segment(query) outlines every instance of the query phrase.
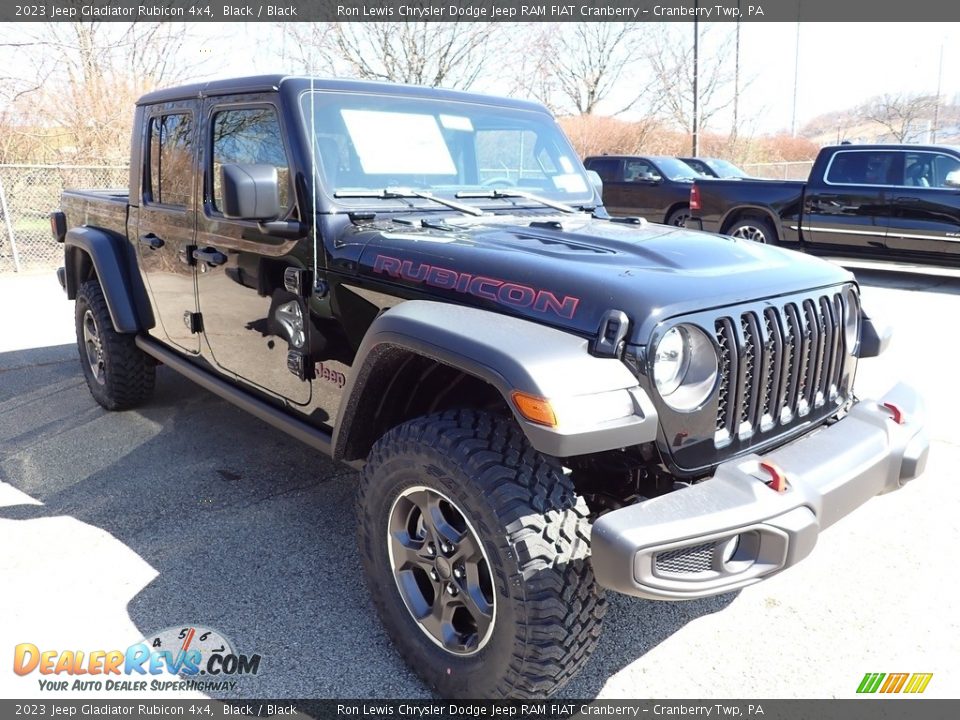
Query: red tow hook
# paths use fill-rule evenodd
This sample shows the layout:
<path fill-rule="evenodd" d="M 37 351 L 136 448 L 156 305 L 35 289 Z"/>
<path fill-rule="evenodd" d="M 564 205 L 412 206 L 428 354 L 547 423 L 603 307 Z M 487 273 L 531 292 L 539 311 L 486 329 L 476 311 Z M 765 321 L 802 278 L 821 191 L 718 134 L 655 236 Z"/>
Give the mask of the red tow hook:
<path fill-rule="evenodd" d="M 760 468 L 768 473 L 773 478 L 765 483 L 770 488 L 779 493 L 784 493 L 787 489 L 787 480 L 786 475 L 783 470 L 779 468 L 776 464 L 763 460 L 760 464 Z"/>
<path fill-rule="evenodd" d="M 901 409 L 893 403 L 885 402 L 880 405 L 890 412 L 892 417 L 891 418 L 896 424 L 901 425 L 905 423 L 905 418 Z"/>

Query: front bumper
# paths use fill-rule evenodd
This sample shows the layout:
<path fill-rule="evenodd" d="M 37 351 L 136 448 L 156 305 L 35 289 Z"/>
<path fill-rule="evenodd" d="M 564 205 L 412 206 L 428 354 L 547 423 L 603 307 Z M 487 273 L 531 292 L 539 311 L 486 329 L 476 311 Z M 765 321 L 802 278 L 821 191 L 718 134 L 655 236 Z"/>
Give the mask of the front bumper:
<path fill-rule="evenodd" d="M 761 457 L 754 454 L 719 465 L 713 477 L 684 489 L 608 513 L 595 521 L 592 531 L 592 561 L 597 582 L 608 589 L 649 599 L 676 600 L 713 596 L 753 584 L 799 562 L 812 551 L 820 531 L 838 521 L 875 495 L 894 491 L 923 472 L 930 444 L 923 427 L 922 401 L 908 385 L 898 384 L 879 401 L 860 400 L 841 421 L 814 431 Z M 770 463 L 782 470 L 788 480 L 785 492 L 778 492 L 767 485 L 772 476 L 760 464 Z M 902 411 L 899 424 L 885 402 Z"/>

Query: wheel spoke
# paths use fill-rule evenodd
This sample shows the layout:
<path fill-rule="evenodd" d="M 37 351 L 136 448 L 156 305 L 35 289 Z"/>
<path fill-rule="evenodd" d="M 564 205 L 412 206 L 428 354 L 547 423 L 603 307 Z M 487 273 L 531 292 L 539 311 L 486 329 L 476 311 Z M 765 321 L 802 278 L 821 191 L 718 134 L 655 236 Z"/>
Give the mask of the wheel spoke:
<path fill-rule="evenodd" d="M 466 530 L 460 530 L 453 525 L 445 514 L 452 510 L 447 502 L 447 508 L 444 507 L 445 500 L 436 495 L 431 495 L 428 508 L 428 512 L 425 516 L 425 524 L 431 530 L 438 541 L 456 545 L 461 542 L 466 534 Z"/>
<path fill-rule="evenodd" d="M 465 566 L 465 576 L 461 585 L 462 590 L 460 596 L 462 602 L 479 626 L 484 622 L 488 625 L 492 621 L 493 605 L 485 596 L 484 590 L 480 583 L 480 571 L 477 563 L 470 563 Z M 481 637 L 485 632 L 485 625 L 480 631 Z"/>

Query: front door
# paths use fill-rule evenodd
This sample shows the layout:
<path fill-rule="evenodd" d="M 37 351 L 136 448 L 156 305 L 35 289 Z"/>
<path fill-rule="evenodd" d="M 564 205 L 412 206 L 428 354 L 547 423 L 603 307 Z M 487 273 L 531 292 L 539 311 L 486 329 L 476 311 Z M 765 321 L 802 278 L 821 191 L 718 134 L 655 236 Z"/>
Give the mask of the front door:
<path fill-rule="evenodd" d="M 224 164 L 269 164 L 277 168 L 281 189 L 282 215 L 293 217 L 297 211 L 277 108 L 268 96 L 252 96 L 225 101 L 213 97 L 205 102 L 204 113 L 210 131 L 204 139 L 202 169 L 204 177 L 202 212 L 198 213 L 197 256 L 197 288 L 207 353 L 211 362 L 226 372 L 260 390 L 301 406 L 311 402 L 311 381 L 302 380 L 288 369 L 288 350 L 309 352 L 310 329 L 305 301 L 284 289 L 284 272 L 288 267 L 303 268 L 312 265 L 312 246 L 307 239 L 286 239 L 263 234 L 254 221 L 228 219 L 222 213 L 220 167 Z"/>
<path fill-rule="evenodd" d="M 147 107 L 144 111 L 144 135 L 140 140 L 143 150 L 140 207 L 131 207 L 131 214 L 136 213 L 136 220 L 131 219 L 131 227 L 136 229 L 136 244 L 140 267 L 150 294 L 158 323 L 152 332 L 191 354 L 200 351 L 200 336 L 194 323 L 197 310 L 194 267 L 190 263 L 189 256 L 194 241 L 196 218 L 195 163 L 198 147 L 199 101 L 186 101 Z"/>
<path fill-rule="evenodd" d="M 950 154 L 927 151 L 905 152 L 903 183 L 892 193 L 890 223 L 887 234 L 887 247 L 901 257 L 916 256 L 916 260 L 929 259 L 957 259 L 960 255 L 960 188 L 955 185 L 957 177 L 950 174 L 960 171 L 960 159 Z"/>

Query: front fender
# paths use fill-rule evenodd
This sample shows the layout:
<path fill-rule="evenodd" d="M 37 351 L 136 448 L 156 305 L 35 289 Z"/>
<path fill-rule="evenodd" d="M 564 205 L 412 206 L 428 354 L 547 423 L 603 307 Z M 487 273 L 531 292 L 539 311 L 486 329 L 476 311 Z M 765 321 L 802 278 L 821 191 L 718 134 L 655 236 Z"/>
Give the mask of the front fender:
<path fill-rule="evenodd" d="M 588 351 L 588 341 L 580 336 L 524 320 L 474 308 L 429 301 L 407 301 L 387 311 L 376 319 L 363 339 L 341 401 L 338 426 L 333 437 L 334 457 L 343 457 L 354 422 L 363 422 L 356 409 L 362 408 L 370 377 L 380 368 L 391 367 L 382 360 L 398 349 L 420 354 L 485 381 L 499 391 L 534 448 L 555 457 L 568 457 L 640 444 L 656 439 L 658 421 L 655 408 L 626 366 L 618 359 L 593 357 Z M 514 390 L 548 399 L 556 412 L 558 423 L 552 427 L 532 422 L 521 415 L 511 398 Z"/>
<path fill-rule="evenodd" d="M 103 291 L 111 319 L 116 331 L 122 333 L 134 333 L 151 327 L 155 324 L 139 276 L 132 277 L 125 250 L 126 239 L 107 231 L 90 227 L 79 227 L 68 230 L 64 239 L 65 249 L 65 288 L 69 299 L 75 299 L 80 284 L 86 280 L 92 267 Z"/>

